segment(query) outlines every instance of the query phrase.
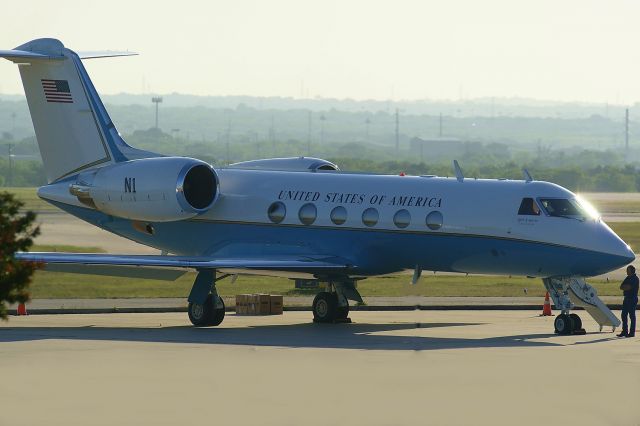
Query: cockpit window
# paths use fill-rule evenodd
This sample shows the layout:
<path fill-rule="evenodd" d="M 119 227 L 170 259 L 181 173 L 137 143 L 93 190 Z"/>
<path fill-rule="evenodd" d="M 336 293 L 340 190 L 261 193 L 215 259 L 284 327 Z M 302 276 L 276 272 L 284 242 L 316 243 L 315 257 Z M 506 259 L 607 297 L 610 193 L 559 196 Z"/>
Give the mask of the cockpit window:
<path fill-rule="evenodd" d="M 545 198 L 541 198 L 540 202 L 548 215 L 554 217 L 577 218 L 585 218 L 590 216 L 582 207 L 577 200 L 573 199 Z"/>
<path fill-rule="evenodd" d="M 518 215 L 533 215 L 537 216 L 540 215 L 540 209 L 537 204 L 533 198 L 524 198 L 522 201 L 518 211 Z"/>
<path fill-rule="evenodd" d="M 584 211 L 587 216 L 592 218 L 598 220 L 601 216 L 597 209 L 588 201 L 580 195 L 577 195 L 575 200 L 579 205 L 582 211 Z"/>

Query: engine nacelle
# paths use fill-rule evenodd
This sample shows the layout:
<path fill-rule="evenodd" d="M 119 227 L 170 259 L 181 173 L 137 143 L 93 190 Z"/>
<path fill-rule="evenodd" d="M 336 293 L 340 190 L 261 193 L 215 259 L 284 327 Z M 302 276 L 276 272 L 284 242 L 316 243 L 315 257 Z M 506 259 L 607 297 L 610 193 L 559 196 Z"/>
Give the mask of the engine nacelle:
<path fill-rule="evenodd" d="M 158 157 L 133 160 L 108 166 L 80 174 L 76 183 L 70 186 L 70 192 L 82 202 L 102 212 L 116 216 L 141 221 L 164 222 L 188 219 L 203 213 L 210 209 L 219 196 L 219 182 L 215 170 L 208 164 L 196 159 L 181 157 Z"/>

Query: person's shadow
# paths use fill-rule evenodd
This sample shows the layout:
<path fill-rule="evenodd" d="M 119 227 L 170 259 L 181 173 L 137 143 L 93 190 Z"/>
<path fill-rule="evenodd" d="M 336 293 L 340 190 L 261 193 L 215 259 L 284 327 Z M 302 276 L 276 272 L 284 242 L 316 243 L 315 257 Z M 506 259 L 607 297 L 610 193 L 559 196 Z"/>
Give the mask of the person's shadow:
<path fill-rule="evenodd" d="M 271 346 L 294 348 L 325 348 L 375 350 L 421 351 L 443 349 L 555 346 L 567 344 L 567 341 L 557 341 L 555 334 L 533 334 L 480 338 L 441 337 L 425 336 L 417 329 L 466 327 L 480 325 L 482 323 L 446 323 L 338 324 L 299 323 L 284 325 L 260 325 L 256 326 L 225 328 L 224 324 L 219 327 L 197 328 L 189 325 L 162 327 L 104 327 L 96 326 L 74 327 L 0 327 L 0 342 L 11 342 L 59 339 L 80 341 L 85 340 L 100 340 L 107 341 L 233 345 Z M 575 342 L 580 344 L 595 343 L 616 339 L 613 337 L 604 337 L 596 340 Z M 399 332 L 413 330 L 402 335 L 387 332 Z"/>

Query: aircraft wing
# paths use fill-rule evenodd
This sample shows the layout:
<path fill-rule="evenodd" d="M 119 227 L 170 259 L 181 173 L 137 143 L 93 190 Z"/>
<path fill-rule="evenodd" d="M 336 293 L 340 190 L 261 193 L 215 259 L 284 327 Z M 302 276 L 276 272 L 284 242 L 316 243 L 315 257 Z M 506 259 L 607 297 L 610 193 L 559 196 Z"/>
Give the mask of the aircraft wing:
<path fill-rule="evenodd" d="M 272 256 L 261 258 L 214 258 L 203 256 L 136 255 L 65 253 L 22 252 L 15 255 L 18 260 L 43 263 L 54 266 L 51 270 L 63 272 L 88 273 L 96 273 L 104 275 L 132 276 L 127 270 L 137 267 L 156 269 L 160 268 L 217 269 L 259 271 L 278 271 L 298 273 L 339 273 L 344 274 L 356 268 L 343 259 L 330 256 Z M 73 268 L 59 268 L 64 265 L 70 266 Z M 91 268 L 76 268 L 83 265 Z M 120 274 L 116 269 L 121 268 Z M 104 269 L 105 265 L 110 268 Z M 94 266 L 96 271 L 92 272 Z"/>

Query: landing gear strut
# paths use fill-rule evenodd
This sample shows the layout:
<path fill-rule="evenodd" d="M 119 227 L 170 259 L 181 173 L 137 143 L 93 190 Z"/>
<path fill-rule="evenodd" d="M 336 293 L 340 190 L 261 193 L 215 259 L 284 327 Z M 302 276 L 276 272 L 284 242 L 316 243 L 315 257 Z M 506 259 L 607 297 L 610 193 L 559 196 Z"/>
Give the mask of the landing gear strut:
<path fill-rule="evenodd" d="M 347 280 L 345 281 L 327 282 L 327 291 L 323 291 L 317 294 L 312 304 L 313 316 L 313 321 L 319 323 L 337 323 L 352 322 L 348 316 L 350 311 L 349 307 L 348 300 L 353 300 L 363 303 L 362 299 L 355 286 L 355 281 Z"/>
<path fill-rule="evenodd" d="M 189 296 L 188 315 L 191 322 L 194 326 L 217 326 L 221 324 L 225 315 L 225 306 L 223 300 L 217 293 L 215 284 L 216 280 L 216 270 L 200 270 L 197 276 Z"/>

